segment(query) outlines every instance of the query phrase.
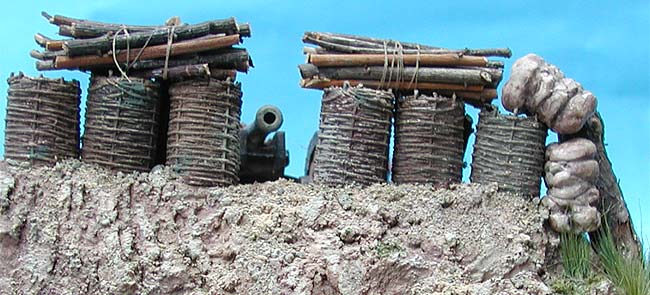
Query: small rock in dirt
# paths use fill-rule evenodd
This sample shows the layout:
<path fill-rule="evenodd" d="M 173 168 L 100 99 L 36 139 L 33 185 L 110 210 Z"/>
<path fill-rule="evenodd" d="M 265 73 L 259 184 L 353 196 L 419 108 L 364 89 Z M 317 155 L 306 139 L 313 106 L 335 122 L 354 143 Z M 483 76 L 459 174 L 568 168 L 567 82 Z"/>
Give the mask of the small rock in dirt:
<path fill-rule="evenodd" d="M 348 226 L 339 231 L 339 238 L 345 243 L 349 244 L 355 242 L 356 238 L 360 235 L 361 231 L 362 230 L 358 227 L 354 226 Z"/>

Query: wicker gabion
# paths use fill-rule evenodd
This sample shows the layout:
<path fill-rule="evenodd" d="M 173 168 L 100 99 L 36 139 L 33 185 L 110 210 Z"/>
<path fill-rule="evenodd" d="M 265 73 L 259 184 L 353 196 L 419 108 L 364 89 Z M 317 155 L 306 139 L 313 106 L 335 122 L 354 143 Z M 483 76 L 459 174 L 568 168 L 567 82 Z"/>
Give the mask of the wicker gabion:
<path fill-rule="evenodd" d="M 8 78 L 8 91 L 5 142 L 5 159 L 20 161 L 27 161 L 34 165 L 41 165 L 54 164 L 58 160 L 66 158 L 77 158 L 79 154 L 79 112 L 80 94 L 79 81 L 73 80 L 68 82 L 61 79 L 51 79 L 42 77 L 32 78 L 19 73 Z"/>
<path fill-rule="evenodd" d="M 465 129 L 464 124 L 465 118 L 464 103 L 456 98 L 440 96 L 436 94 L 428 95 L 415 93 L 414 95 L 401 98 L 397 103 L 395 123 L 395 141 L 393 157 L 392 176 L 393 182 L 397 184 L 414 183 L 422 183 L 439 184 L 455 182 L 460 182 L 462 177 L 463 157 L 465 147 L 464 140 Z"/>
<path fill-rule="evenodd" d="M 341 88 L 335 87 L 325 89 L 322 104 L 318 142 L 315 152 L 313 182 L 333 186 L 339 186 L 352 184 L 367 185 L 386 181 L 388 166 L 388 150 L 394 95 L 389 91 L 382 91 L 345 85 Z"/>
<path fill-rule="evenodd" d="M 540 192 L 541 178 L 543 174 L 545 151 L 545 141 L 547 134 L 547 127 L 533 118 L 508 115 L 501 115 L 496 108 L 489 107 L 480 112 L 473 155 L 472 170 L 470 178 L 472 182 L 485 184 L 496 182 L 500 189 L 527 196 L 538 197 Z"/>
<path fill-rule="evenodd" d="M 169 89 L 170 99 L 170 116 L 167 149 L 167 165 L 173 166 L 185 179 L 187 183 L 199 186 L 225 186 L 238 184 L 239 180 L 240 158 L 240 148 L 239 137 L 242 93 L 240 84 L 211 78 L 197 78 L 171 84 Z"/>
<path fill-rule="evenodd" d="M 87 162 L 97 164 L 118 171 L 126 172 L 139 171 L 148 171 L 155 163 L 159 126 L 159 113 L 160 87 L 158 83 L 146 79 L 132 78 L 128 80 L 118 77 L 109 77 L 93 75 L 89 89 L 86 114 L 85 131 L 83 138 L 82 159 Z"/>

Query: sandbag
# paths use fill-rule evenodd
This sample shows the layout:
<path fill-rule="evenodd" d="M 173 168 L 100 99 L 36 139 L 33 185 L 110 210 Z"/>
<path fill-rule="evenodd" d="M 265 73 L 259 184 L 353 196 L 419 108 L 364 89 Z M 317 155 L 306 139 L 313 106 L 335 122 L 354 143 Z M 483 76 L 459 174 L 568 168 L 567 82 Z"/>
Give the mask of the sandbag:
<path fill-rule="evenodd" d="M 572 184 L 574 179 L 579 180 L 583 180 L 592 183 L 598 178 L 599 170 L 598 162 L 594 160 L 581 160 L 583 161 L 559 162 L 548 162 L 545 165 L 546 169 L 545 180 L 550 186 L 556 186 Z"/>
<path fill-rule="evenodd" d="M 584 232 L 589 232 L 597 230 L 600 226 L 600 214 L 596 208 L 589 206 L 578 206 L 573 208 L 571 216 L 572 226 L 579 231 Z"/>
<path fill-rule="evenodd" d="M 590 140 L 582 138 L 576 138 L 560 144 L 550 144 L 547 148 L 546 153 L 548 161 L 556 162 L 561 161 L 573 161 L 583 159 L 593 159 L 596 154 L 596 146 Z"/>
<path fill-rule="evenodd" d="M 599 201 L 600 195 L 595 183 L 599 175 L 599 166 L 596 160 L 596 145 L 588 139 L 576 138 L 560 144 L 554 143 L 549 145 L 546 150 L 545 179 L 548 188 L 547 195 L 543 198 L 542 204 L 550 210 L 549 222 L 552 228 L 559 232 L 573 232 L 577 233 L 597 230 L 600 225 L 600 214 L 595 207 Z"/>
<path fill-rule="evenodd" d="M 579 195 L 585 192 L 593 185 L 584 181 L 579 181 L 575 183 L 567 186 L 563 186 L 553 187 L 548 190 L 548 194 L 556 198 L 565 199 L 575 199 Z"/>
<path fill-rule="evenodd" d="M 557 132 L 561 134 L 572 134 L 578 132 L 584 125 L 589 117 L 590 117 L 595 113 L 597 102 L 595 97 L 590 91 L 586 91 L 577 94 L 571 98 L 567 104 L 561 112 L 559 112 L 557 117 L 551 128 L 552 128 Z"/>
<path fill-rule="evenodd" d="M 557 67 L 550 65 L 541 67 L 538 71 L 538 75 L 531 77 L 538 80 L 538 85 L 536 89 L 531 96 L 525 101 L 526 109 L 529 113 L 534 114 L 536 110 L 545 99 L 551 95 L 554 87 L 558 80 L 563 76 Z"/>
<path fill-rule="evenodd" d="M 571 98 L 577 93 L 582 90 L 582 87 L 572 79 L 564 78 L 555 84 L 550 96 L 549 96 L 541 103 L 536 111 L 539 119 L 549 125 L 553 125 L 555 122 L 558 115 L 566 106 Z"/>
<path fill-rule="evenodd" d="M 544 60 L 540 57 L 534 54 L 530 54 L 516 61 L 512 68 L 511 78 L 505 83 L 503 90 L 502 102 L 505 109 L 514 112 L 519 109 L 523 109 L 526 99 L 529 95 L 533 94 L 531 90 L 537 88 L 538 79 L 534 79 L 534 73 L 544 64 Z"/>
<path fill-rule="evenodd" d="M 556 66 L 546 63 L 540 56 L 529 54 L 516 61 L 512 68 L 511 78 L 506 83 L 502 92 L 502 103 L 505 108 L 516 113 L 524 113 L 535 116 L 553 130 L 561 134 L 573 134 L 579 131 L 590 116 L 594 114 L 596 105 L 596 98 L 589 92 L 584 90 L 580 84 L 572 79 L 563 77 L 565 76 Z"/>

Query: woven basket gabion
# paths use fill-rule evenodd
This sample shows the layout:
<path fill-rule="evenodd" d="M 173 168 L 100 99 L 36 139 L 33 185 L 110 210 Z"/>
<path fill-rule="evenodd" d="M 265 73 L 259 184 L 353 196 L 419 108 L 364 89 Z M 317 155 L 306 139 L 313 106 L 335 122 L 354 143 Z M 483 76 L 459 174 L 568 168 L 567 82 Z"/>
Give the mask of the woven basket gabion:
<path fill-rule="evenodd" d="M 314 160 L 313 182 L 333 186 L 341 186 L 353 184 L 360 185 L 369 185 L 375 183 L 385 182 L 388 168 L 388 152 L 394 95 L 389 91 L 374 90 L 361 87 L 351 87 L 346 84 L 343 88 L 334 87 L 325 89 L 321 109 L 320 127 Z"/>
<path fill-rule="evenodd" d="M 198 78 L 172 83 L 169 88 L 170 100 L 170 116 L 167 149 L 167 165 L 173 166 L 184 178 L 188 184 L 200 186 L 225 186 L 238 184 L 239 180 L 240 158 L 240 148 L 239 137 L 242 93 L 240 84 L 209 78 Z"/>
<path fill-rule="evenodd" d="M 472 170 L 470 178 L 472 182 L 485 184 L 493 182 L 497 183 L 500 189 L 527 196 L 539 197 L 541 180 L 543 173 L 545 150 L 545 142 L 547 135 L 547 126 L 533 118 L 499 114 L 497 109 L 491 107 L 480 112 L 473 155 Z"/>
<path fill-rule="evenodd" d="M 463 157 L 465 147 L 464 140 L 465 129 L 464 124 L 465 118 L 464 103 L 456 98 L 440 96 L 436 94 L 428 95 L 415 93 L 414 95 L 401 98 L 397 101 L 395 124 L 395 141 L 393 157 L 392 176 L 393 182 L 397 184 L 414 183 L 427 184 L 439 184 L 460 182 L 462 177 Z"/>
<path fill-rule="evenodd" d="M 92 163 L 111 169 L 128 173 L 134 171 L 148 171 L 154 164 L 156 153 L 159 129 L 160 85 L 150 80 L 137 78 L 123 79 L 119 77 L 108 77 L 92 74 L 87 101 L 85 130 L 82 142 L 82 158 L 85 162 Z"/>
<path fill-rule="evenodd" d="M 5 139 L 5 159 L 29 162 L 33 165 L 45 165 L 54 164 L 58 160 L 66 158 L 77 158 L 79 154 L 79 112 L 80 94 L 79 81 L 73 80 L 68 82 L 61 79 L 51 79 L 42 77 L 32 78 L 19 73 L 8 78 L 8 90 Z"/>

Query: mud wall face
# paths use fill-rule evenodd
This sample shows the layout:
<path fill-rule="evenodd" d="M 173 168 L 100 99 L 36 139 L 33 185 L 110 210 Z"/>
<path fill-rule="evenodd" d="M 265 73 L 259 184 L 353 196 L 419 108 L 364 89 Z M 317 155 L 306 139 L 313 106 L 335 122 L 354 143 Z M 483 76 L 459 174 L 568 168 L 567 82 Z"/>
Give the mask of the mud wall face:
<path fill-rule="evenodd" d="M 172 170 L 155 168 L 151 173 L 121 175 L 76 161 L 68 161 L 51 168 L 25 169 L 0 162 L 0 289 L 22 294 L 393 294 L 467 293 L 472 294 L 549 294 L 549 289 L 539 276 L 545 272 L 548 241 L 542 227 L 542 217 L 535 203 L 515 196 L 498 192 L 494 186 L 453 185 L 448 189 L 408 185 L 395 186 L 374 185 L 364 189 L 299 185 L 285 181 L 206 189 L 186 186 Z"/>

